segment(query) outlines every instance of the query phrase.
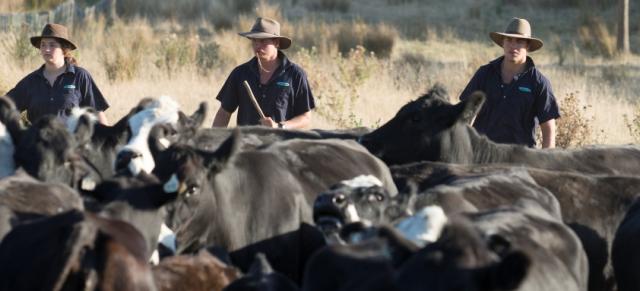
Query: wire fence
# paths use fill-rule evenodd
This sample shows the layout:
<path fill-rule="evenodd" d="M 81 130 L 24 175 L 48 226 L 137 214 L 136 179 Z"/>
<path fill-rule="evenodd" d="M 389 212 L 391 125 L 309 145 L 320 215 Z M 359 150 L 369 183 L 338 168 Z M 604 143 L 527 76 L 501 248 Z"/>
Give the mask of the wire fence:
<path fill-rule="evenodd" d="M 115 17 L 115 0 L 102 0 L 94 5 L 86 6 L 78 5 L 75 0 L 67 0 L 50 11 L 10 13 L 0 14 L 0 31 L 6 32 L 16 30 L 27 29 L 35 31 L 39 31 L 47 23 L 57 23 L 72 27 L 75 23 L 79 23 L 87 17 L 94 17 L 100 14 L 104 14 L 108 17 Z"/>

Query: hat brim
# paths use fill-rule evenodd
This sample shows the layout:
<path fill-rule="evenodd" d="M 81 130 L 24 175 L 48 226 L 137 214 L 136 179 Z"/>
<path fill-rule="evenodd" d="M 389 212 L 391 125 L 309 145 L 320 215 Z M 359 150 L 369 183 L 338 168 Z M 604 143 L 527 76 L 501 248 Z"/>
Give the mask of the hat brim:
<path fill-rule="evenodd" d="M 237 33 L 240 35 L 246 37 L 250 39 L 265 39 L 276 38 L 280 40 L 280 44 L 279 49 L 286 49 L 290 47 L 292 42 L 293 41 L 289 38 L 284 36 L 280 36 L 268 33 L 262 32 L 245 32 L 241 33 Z"/>
<path fill-rule="evenodd" d="M 72 51 L 73 50 L 77 49 L 77 46 L 72 42 L 64 38 L 57 37 L 53 36 L 35 36 L 30 38 L 30 41 L 33 46 L 39 49 L 40 47 L 39 45 L 42 38 L 52 38 L 57 40 L 68 44 Z"/>
<path fill-rule="evenodd" d="M 522 35 L 518 34 L 513 34 L 497 32 L 491 32 L 490 37 L 498 46 L 502 47 L 503 45 L 503 39 L 506 37 L 525 39 L 529 40 L 529 46 L 528 50 L 529 52 L 533 52 L 543 47 L 543 43 L 541 39 L 530 37 L 526 37 Z"/>

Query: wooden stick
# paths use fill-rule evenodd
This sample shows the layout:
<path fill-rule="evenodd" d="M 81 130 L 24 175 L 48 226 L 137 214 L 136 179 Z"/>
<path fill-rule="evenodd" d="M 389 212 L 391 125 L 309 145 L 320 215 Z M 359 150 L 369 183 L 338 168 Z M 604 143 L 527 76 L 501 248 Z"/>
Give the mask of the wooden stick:
<path fill-rule="evenodd" d="M 265 116 L 258 103 L 252 91 L 250 86 L 246 80 L 245 81 L 244 79 L 243 84 L 245 88 L 246 89 L 251 101 L 261 118 L 263 119 L 266 117 Z"/>

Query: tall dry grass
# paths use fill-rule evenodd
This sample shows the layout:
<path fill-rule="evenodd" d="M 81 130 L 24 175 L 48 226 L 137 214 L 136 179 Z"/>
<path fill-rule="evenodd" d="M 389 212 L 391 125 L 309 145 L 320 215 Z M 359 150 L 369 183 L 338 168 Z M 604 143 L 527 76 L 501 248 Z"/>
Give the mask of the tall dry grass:
<path fill-rule="evenodd" d="M 611 35 L 612 27 L 607 20 L 569 23 L 568 17 L 559 17 L 553 9 L 541 11 L 532 3 L 520 5 L 486 0 L 471 3 L 467 0 L 431 1 L 353 0 L 350 5 L 359 7 L 345 11 L 313 11 L 308 9 L 315 0 L 247 1 L 184 0 L 179 7 L 169 2 L 152 8 L 152 0 L 119 1 L 120 8 L 128 10 L 119 21 L 109 26 L 100 17 L 73 28 L 73 36 L 80 49 L 75 52 L 82 66 L 88 69 L 111 104 L 106 116 L 113 122 L 119 118 L 144 96 L 172 95 L 187 113 L 194 110 L 200 102 L 208 102 L 214 112 L 220 104 L 214 98 L 231 70 L 252 57 L 250 42 L 236 33 L 250 28 L 257 15 L 272 17 L 282 21 L 282 33 L 293 38 L 293 47 L 284 53 L 306 70 L 317 104 L 312 125 L 319 128 L 337 128 L 359 126 L 377 127 L 393 116 L 402 105 L 426 92 L 436 81 L 446 85 L 454 102 L 477 68 L 500 55 L 502 51 L 487 38 L 488 31 L 503 29 L 504 22 L 516 11 L 531 19 L 535 34 L 545 39 L 545 47 L 532 55 L 539 69 L 551 80 L 556 95 L 564 111 L 558 123 L 559 145 L 570 147 L 590 143 L 634 143 L 630 128 L 640 128 L 640 124 L 627 121 L 633 119 L 640 83 L 640 58 L 635 55 L 621 57 L 592 49 L 579 37 L 581 28 L 593 35 Z M 29 32 L 0 32 L 0 93 L 6 92 L 23 77 L 41 64 L 37 51 L 28 44 Z M 553 8 L 578 20 L 584 12 L 572 4 L 559 4 Z M 466 22 L 451 22 L 459 16 L 468 18 Z M 211 113 L 205 123 L 210 124 L 213 117 Z"/>

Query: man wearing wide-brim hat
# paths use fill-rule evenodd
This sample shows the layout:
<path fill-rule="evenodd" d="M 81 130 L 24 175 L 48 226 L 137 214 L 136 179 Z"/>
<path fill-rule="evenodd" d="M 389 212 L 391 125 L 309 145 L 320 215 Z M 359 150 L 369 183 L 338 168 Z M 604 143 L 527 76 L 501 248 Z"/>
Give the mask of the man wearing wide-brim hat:
<path fill-rule="evenodd" d="M 549 81 L 536 67 L 528 52 L 533 52 L 543 47 L 543 42 L 539 39 L 532 36 L 530 24 L 527 20 L 513 17 L 503 32 L 491 32 L 489 36 L 497 45 L 503 48 L 503 55 L 478 69 L 460 96 L 462 102 L 475 91 L 479 90 L 484 92 L 487 98 L 483 106 L 473 122 L 473 127 L 478 131 L 498 143 L 520 144 L 535 147 L 535 127 L 538 123 L 542 134 L 542 148 L 555 148 L 555 119 L 560 118 L 559 109 Z"/>
<path fill-rule="evenodd" d="M 213 127 L 226 127 L 233 112 L 238 108 L 237 125 L 261 125 L 274 128 L 304 128 L 310 125 L 311 111 L 315 106 L 314 98 L 305 73 L 300 67 L 289 60 L 281 50 L 289 48 L 292 42 L 290 38 L 280 35 L 280 24 L 275 20 L 259 16 L 250 31 L 238 34 L 251 40 L 253 51 L 255 55 L 251 60 L 237 67 L 233 70 L 215 99 L 220 101 L 221 105 L 214 118 Z M 244 81 L 248 83 L 250 91 L 243 85 Z M 255 96 L 255 103 L 251 98 Z"/>

